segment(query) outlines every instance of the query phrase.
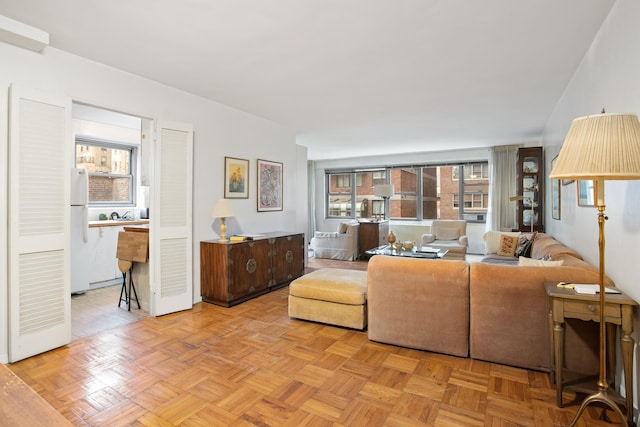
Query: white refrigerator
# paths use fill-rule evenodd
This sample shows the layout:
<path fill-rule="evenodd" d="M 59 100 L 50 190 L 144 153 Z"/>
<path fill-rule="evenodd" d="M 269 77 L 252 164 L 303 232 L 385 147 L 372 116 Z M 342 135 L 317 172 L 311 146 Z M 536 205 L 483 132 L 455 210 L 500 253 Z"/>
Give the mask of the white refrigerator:
<path fill-rule="evenodd" d="M 71 209 L 70 217 L 71 257 L 71 294 L 83 293 L 89 289 L 89 265 L 90 255 L 87 242 L 88 242 L 88 174 L 85 169 L 71 168 L 71 195 L 70 199 Z"/>

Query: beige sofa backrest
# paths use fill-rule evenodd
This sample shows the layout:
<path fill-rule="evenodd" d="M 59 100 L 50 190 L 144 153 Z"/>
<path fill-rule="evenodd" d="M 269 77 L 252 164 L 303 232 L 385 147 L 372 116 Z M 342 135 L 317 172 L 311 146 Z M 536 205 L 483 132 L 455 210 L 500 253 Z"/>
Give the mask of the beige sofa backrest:
<path fill-rule="evenodd" d="M 520 232 L 514 232 L 492 231 L 488 231 L 483 235 L 483 239 L 485 243 L 485 248 L 484 255 L 493 254 L 497 253 L 500 247 L 501 240 L 503 235 L 512 236 L 519 236 Z"/>
<path fill-rule="evenodd" d="M 466 231 L 467 223 L 465 220 L 433 220 L 430 234 L 434 234 L 435 240 L 457 240 L 461 237 L 466 235 Z"/>

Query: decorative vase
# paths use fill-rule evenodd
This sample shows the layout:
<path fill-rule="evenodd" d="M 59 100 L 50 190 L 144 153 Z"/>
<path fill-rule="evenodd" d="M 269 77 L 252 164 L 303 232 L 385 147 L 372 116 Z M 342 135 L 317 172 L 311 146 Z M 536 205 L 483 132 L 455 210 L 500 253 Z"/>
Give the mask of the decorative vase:
<path fill-rule="evenodd" d="M 391 248 L 393 245 L 396 241 L 396 237 L 392 230 L 391 232 L 390 230 L 387 240 Z"/>

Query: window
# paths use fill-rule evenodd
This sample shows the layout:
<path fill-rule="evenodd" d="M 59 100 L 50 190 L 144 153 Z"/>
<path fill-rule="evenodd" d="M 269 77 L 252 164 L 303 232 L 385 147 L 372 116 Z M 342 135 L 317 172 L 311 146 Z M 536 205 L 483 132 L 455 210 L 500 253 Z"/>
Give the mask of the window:
<path fill-rule="evenodd" d="M 327 217 L 380 218 L 384 216 L 384 200 L 374 195 L 373 186 L 389 182 L 394 185 L 394 196 L 389 199 L 389 218 L 396 220 L 462 219 L 472 222 L 484 222 L 488 208 L 488 162 L 478 162 L 466 164 L 450 165 L 394 166 L 378 170 L 327 172 Z M 460 206 L 459 194 L 464 194 L 463 206 Z M 356 187 L 347 186 L 353 182 L 357 183 Z"/>
<path fill-rule="evenodd" d="M 464 193 L 464 209 L 479 209 L 486 208 L 486 204 L 488 199 L 488 194 L 484 193 Z M 457 209 L 459 208 L 459 194 L 453 194 L 453 207 Z"/>
<path fill-rule="evenodd" d="M 488 163 L 475 163 L 469 164 L 463 166 L 464 172 L 464 180 L 487 180 L 489 177 L 489 172 Z M 452 180 L 459 180 L 459 166 L 452 166 Z"/>
<path fill-rule="evenodd" d="M 350 188 L 351 186 L 351 176 L 346 174 L 342 174 L 340 175 L 336 175 L 336 184 L 335 186 L 339 188 Z"/>
<path fill-rule="evenodd" d="M 386 170 L 375 171 L 327 173 L 327 217 L 333 217 L 364 218 L 381 217 L 384 215 L 383 208 L 374 205 L 376 201 L 382 201 L 382 199 L 374 195 L 373 187 L 376 178 L 386 180 Z M 350 184 L 354 182 L 356 183 L 355 188 Z"/>
<path fill-rule="evenodd" d="M 372 176 L 373 186 L 378 185 L 385 184 L 386 182 L 386 171 L 375 171 L 377 172 L 372 172 Z"/>
<path fill-rule="evenodd" d="M 134 168 L 137 148 L 132 145 L 86 139 L 76 139 L 76 167 L 86 169 L 89 174 L 89 204 L 134 205 L 135 196 L 134 185 L 135 181 Z"/>

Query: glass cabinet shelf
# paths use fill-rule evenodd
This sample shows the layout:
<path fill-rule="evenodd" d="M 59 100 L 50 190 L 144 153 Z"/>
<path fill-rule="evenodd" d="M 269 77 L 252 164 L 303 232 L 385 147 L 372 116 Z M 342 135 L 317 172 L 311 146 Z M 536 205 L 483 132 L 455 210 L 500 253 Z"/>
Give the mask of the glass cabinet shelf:
<path fill-rule="evenodd" d="M 543 222 L 543 203 L 544 199 L 543 186 L 544 182 L 543 151 L 542 147 L 528 147 L 518 149 L 518 155 L 516 173 L 517 171 L 517 195 L 523 196 L 522 200 L 517 201 L 517 231 L 544 231 Z"/>

